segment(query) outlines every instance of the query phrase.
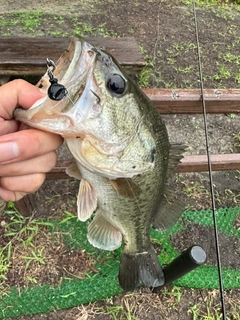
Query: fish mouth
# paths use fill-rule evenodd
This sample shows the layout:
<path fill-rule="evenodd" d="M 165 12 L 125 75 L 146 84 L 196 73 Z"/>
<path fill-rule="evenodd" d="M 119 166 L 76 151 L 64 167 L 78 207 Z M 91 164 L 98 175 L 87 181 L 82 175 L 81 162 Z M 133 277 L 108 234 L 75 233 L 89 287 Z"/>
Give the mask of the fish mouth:
<path fill-rule="evenodd" d="M 127 94 L 127 80 L 110 55 L 86 42 L 73 38 L 68 49 L 59 59 L 51 75 L 48 69 L 37 85 L 43 93 L 43 97 L 35 102 L 28 110 L 17 108 L 14 112 L 15 119 L 35 128 L 61 135 L 65 140 L 69 149 L 77 161 L 91 171 L 113 179 L 121 177 L 130 178 L 153 168 L 154 164 L 148 156 L 155 145 L 153 137 L 149 140 L 142 115 L 136 109 L 136 114 L 132 113 L 128 120 L 128 126 L 123 120 L 126 116 L 125 107 L 127 98 L 133 99 L 132 95 Z M 60 100 L 54 100 L 48 92 L 53 78 L 66 89 L 64 97 Z M 117 101 L 119 105 L 119 115 L 114 108 Z M 122 121 L 121 126 L 116 122 L 116 118 Z"/>
<path fill-rule="evenodd" d="M 44 96 L 33 104 L 30 109 L 26 110 L 18 107 L 14 112 L 14 118 L 17 120 L 33 127 L 59 134 L 65 137 L 69 137 L 80 136 L 79 126 L 76 126 L 76 122 L 81 122 L 84 118 L 87 108 L 84 108 L 84 103 L 79 101 L 83 93 L 86 86 L 86 82 L 89 74 L 92 70 L 94 66 L 98 52 L 92 45 L 86 42 L 73 38 L 70 43 L 68 48 L 64 54 L 58 59 L 53 72 L 53 76 L 57 79 L 59 84 L 63 85 L 67 90 L 64 98 L 58 101 L 50 99 L 48 95 L 48 90 L 51 84 L 47 70 L 45 73 L 37 84 Z"/>

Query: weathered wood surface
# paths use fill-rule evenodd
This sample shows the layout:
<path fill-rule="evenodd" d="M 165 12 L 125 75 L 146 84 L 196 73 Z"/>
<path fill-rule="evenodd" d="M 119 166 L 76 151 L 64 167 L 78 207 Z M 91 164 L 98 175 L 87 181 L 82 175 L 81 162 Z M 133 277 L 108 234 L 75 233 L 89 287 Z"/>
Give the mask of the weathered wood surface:
<path fill-rule="evenodd" d="M 143 89 L 144 92 L 156 106 L 160 113 L 169 114 L 192 114 L 203 113 L 202 101 L 202 97 L 200 89 L 168 89 L 152 88 L 154 89 L 147 88 L 149 89 Z M 206 108 L 207 113 L 240 113 L 240 89 L 204 89 L 204 97 Z"/>
<path fill-rule="evenodd" d="M 208 171 L 208 163 L 206 155 L 188 155 L 183 158 L 178 166 L 177 165 L 176 171 L 177 173 L 196 172 L 201 172 Z M 210 155 L 211 161 L 211 166 L 213 171 L 236 170 L 240 170 L 240 154 L 220 154 L 216 155 Z M 57 164 L 53 170 L 47 174 L 47 179 L 51 180 L 60 179 L 66 179 L 70 178 L 65 171 L 70 164 L 74 162 L 74 160 L 58 160 Z"/>
<path fill-rule="evenodd" d="M 60 37 L 52 38 L 42 37 L 36 38 L 8 37 L 0 37 L 0 75 L 43 75 L 46 70 L 46 58 L 49 58 L 56 62 L 58 59 L 68 47 L 71 38 L 58 38 Z M 87 37 L 86 41 L 107 51 L 113 55 L 119 62 L 122 65 L 131 73 L 139 72 L 145 64 L 143 57 L 134 37 L 116 38 L 99 38 Z"/>
<path fill-rule="evenodd" d="M 189 155 L 184 157 L 181 161 L 181 162 L 176 169 L 176 172 L 180 173 L 193 172 L 201 172 L 208 171 L 208 162 L 207 155 Z M 211 163 L 211 167 L 213 171 L 218 171 L 239 170 L 240 168 L 240 154 L 219 154 L 215 155 L 211 155 L 210 157 Z"/>

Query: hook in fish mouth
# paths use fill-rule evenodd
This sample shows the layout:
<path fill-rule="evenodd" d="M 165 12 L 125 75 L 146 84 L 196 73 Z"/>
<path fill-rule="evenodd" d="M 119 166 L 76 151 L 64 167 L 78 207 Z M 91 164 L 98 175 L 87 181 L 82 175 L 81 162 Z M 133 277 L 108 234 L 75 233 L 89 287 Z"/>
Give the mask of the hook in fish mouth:
<path fill-rule="evenodd" d="M 48 58 L 46 59 L 47 63 L 47 73 L 49 77 L 49 82 L 51 83 L 48 89 L 48 96 L 51 100 L 55 100 L 57 101 L 61 100 L 66 96 L 68 92 L 64 85 L 58 83 L 58 79 L 53 76 L 53 73 L 56 68 L 56 66 L 54 62 Z"/>
<path fill-rule="evenodd" d="M 47 71 L 37 84 L 46 95 L 27 110 L 17 109 L 14 114 L 16 119 L 36 128 L 62 135 L 70 150 L 76 159 L 86 167 L 109 178 L 116 178 L 121 177 L 130 178 L 154 168 L 155 158 L 155 143 L 152 135 L 148 133 L 144 119 L 138 109 L 137 103 L 134 99 L 132 93 L 128 95 L 129 84 L 128 79 L 124 74 L 116 61 L 111 56 L 88 43 L 74 39 L 70 44 L 69 50 L 62 55 L 56 64 L 51 60 L 47 58 Z M 127 109 L 128 101 L 133 104 L 134 112 Z M 137 154 L 133 151 L 134 148 L 138 149 Z"/>
<path fill-rule="evenodd" d="M 73 137 L 77 135 L 81 132 L 81 122 L 85 120 L 87 116 L 96 116 L 97 112 L 101 110 L 102 98 L 100 93 L 102 89 L 99 87 L 95 77 L 94 69 L 96 64 L 100 65 L 101 71 L 107 78 L 101 80 L 102 84 L 113 97 L 121 98 L 126 92 L 128 87 L 127 80 L 122 73 L 116 74 L 116 66 L 111 56 L 88 43 L 80 41 L 74 38 L 71 42 L 68 49 L 58 60 L 56 64 L 51 59 L 47 58 L 47 71 L 40 80 L 37 85 L 46 96 L 35 102 L 31 108 L 27 110 L 16 109 L 14 116 L 17 120 L 21 121 L 31 126 L 44 130 L 59 134 L 65 137 Z M 92 97 L 88 96 L 91 91 Z M 92 107 L 89 108 L 90 103 Z"/>
<path fill-rule="evenodd" d="M 91 70 L 96 60 L 96 56 L 100 54 L 100 50 L 95 48 L 91 45 L 73 38 L 68 49 L 58 60 L 56 64 L 51 59 L 47 58 L 47 71 L 40 80 L 37 85 L 45 96 L 34 103 L 30 109 L 26 110 L 19 108 L 15 110 L 14 115 L 15 119 L 35 127 L 65 136 L 73 136 L 79 133 L 79 129 L 75 128 L 74 122 L 82 120 L 86 112 L 86 108 L 83 103 L 80 111 L 75 110 L 80 108 L 79 100 L 84 92 L 88 75 Z M 94 94 L 100 102 L 100 98 L 94 90 Z"/>

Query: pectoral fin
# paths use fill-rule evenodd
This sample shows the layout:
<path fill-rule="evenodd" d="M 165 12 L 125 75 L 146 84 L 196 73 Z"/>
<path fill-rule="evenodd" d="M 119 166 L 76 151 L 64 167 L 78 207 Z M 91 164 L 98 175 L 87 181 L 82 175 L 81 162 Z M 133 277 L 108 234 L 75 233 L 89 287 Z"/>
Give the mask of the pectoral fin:
<path fill-rule="evenodd" d="M 94 190 L 90 184 L 89 182 L 84 179 L 82 179 L 80 183 L 78 197 L 77 201 L 78 213 L 78 217 L 80 221 L 86 221 L 92 214 L 96 208 L 97 206 L 97 198 Z"/>
<path fill-rule="evenodd" d="M 74 178 L 78 180 L 81 180 L 82 177 L 80 172 L 78 168 L 76 163 L 74 163 L 70 164 L 66 169 L 66 172 L 69 176 Z"/>
<path fill-rule="evenodd" d="M 159 209 L 154 218 L 152 224 L 153 228 L 158 230 L 161 231 L 168 229 L 174 225 L 174 224 L 179 218 L 184 211 L 185 210 L 185 206 L 183 202 L 179 199 L 176 196 L 173 192 L 169 191 L 167 191 L 162 201 L 161 202 Z"/>
<path fill-rule="evenodd" d="M 110 182 L 112 186 L 120 196 L 133 198 L 137 196 L 140 192 L 141 190 L 139 186 L 130 179 L 128 178 L 119 178 L 115 180 L 113 180 L 109 179 L 109 183 Z"/>
<path fill-rule="evenodd" d="M 98 210 L 92 222 L 89 224 L 88 229 L 88 233 L 87 237 L 89 242 L 95 247 L 106 250 L 113 250 L 118 248 L 121 244 L 122 240 L 122 236 L 121 232 L 105 219 L 102 213 Z"/>

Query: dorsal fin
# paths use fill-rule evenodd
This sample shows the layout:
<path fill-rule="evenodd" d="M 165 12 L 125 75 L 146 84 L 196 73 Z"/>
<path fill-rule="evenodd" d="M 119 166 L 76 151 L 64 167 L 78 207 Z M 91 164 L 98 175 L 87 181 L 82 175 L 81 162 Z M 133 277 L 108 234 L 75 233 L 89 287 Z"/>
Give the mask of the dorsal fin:
<path fill-rule="evenodd" d="M 174 171 L 180 161 L 183 157 L 183 154 L 187 147 L 186 145 L 178 143 L 172 143 L 171 145 L 170 143 L 169 155 L 169 159 L 168 168 L 167 177 L 170 177 Z"/>

